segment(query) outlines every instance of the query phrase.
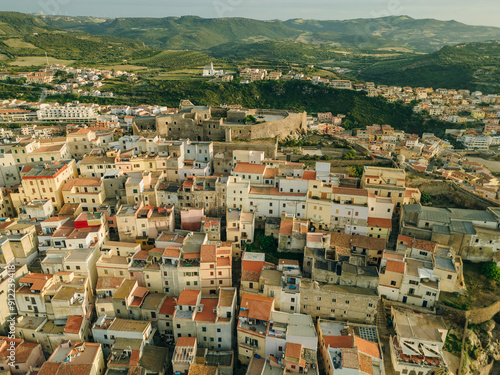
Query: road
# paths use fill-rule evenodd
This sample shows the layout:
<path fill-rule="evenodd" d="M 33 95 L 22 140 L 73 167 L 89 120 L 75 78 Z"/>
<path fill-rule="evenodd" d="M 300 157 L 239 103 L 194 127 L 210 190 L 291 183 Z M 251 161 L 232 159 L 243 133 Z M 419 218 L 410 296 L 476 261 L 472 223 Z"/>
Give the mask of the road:
<path fill-rule="evenodd" d="M 47 89 L 45 88 L 43 88 L 42 91 L 39 102 L 40 104 L 43 103 L 46 98 L 47 94 L 46 93 Z"/>

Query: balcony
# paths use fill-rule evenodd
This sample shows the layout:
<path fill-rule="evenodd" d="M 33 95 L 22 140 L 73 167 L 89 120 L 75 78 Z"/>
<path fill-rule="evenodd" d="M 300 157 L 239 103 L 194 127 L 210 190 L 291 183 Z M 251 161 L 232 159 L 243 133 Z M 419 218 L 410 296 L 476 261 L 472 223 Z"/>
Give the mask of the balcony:
<path fill-rule="evenodd" d="M 282 286 L 282 290 L 286 293 L 290 293 L 294 294 L 296 293 L 300 293 L 300 285 L 298 284 L 288 283 L 284 283 Z"/>
<path fill-rule="evenodd" d="M 254 333 L 262 335 L 266 335 L 267 331 L 267 322 L 258 320 L 250 319 L 247 321 L 243 321 L 241 318 L 239 322 L 238 328 L 254 332 Z"/>

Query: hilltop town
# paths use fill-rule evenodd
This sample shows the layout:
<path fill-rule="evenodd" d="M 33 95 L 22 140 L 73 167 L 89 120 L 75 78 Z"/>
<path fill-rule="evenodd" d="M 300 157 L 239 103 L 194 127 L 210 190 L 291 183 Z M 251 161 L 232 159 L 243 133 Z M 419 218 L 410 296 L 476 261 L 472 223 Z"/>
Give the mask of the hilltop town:
<path fill-rule="evenodd" d="M 0 297 L 0 350 L 3 355 L 0 369 L 16 374 L 290 374 L 430 374 L 464 367 L 459 356 L 468 349 L 453 346 L 458 334 L 467 335 L 467 324 L 496 324 L 492 319 L 499 309 L 491 300 L 473 300 L 482 293 L 471 289 L 471 269 L 481 262 L 495 268 L 500 262 L 500 203 L 498 172 L 487 162 L 469 161 L 498 155 L 500 107 L 499 97 L 463 91 L 388 87 L 311 77 L 311 84 L 325 84 L 338 89 L 364 90 L 370 95 L 403 102 L 449 123 L 469 123 L 472 127 L 446 129 L 442 138 L 433 133 L 411 134 L 387 124 L 374 124 L 365 128 L 345 129 L 344 114 L 314 113 L 282 109 L 245 108 L 230 104 L 207 106 L 184 99 L 174 108 L 152 104 L 138 106 L 45 102 L 45 97 L 69 92 L 83 96 L 113 97 L 113 93 L 98 91 L 108 78 L 139 79 L 134 73 L 53 66 L 43 71 L 3 75 L 9 81 L 24 77 L 27 84 L 47 84 L 38 103 L 13 98 L 1 100 L 0 188 L 0 262 L 3 266 Z M 475 204 L 474 208 L 434 206 L 431 196 L 411 182 L 416 179 L 428 184 L 447 184 Z M 243 69 L 238 73 L 242 83 L 263 79 L 305 79 L 297 76 Z M 225 73 L 210 65 L 204 69 L 204 76 L 223 78 Z M 494 364 L 485 353 L 483 366 Z"/>

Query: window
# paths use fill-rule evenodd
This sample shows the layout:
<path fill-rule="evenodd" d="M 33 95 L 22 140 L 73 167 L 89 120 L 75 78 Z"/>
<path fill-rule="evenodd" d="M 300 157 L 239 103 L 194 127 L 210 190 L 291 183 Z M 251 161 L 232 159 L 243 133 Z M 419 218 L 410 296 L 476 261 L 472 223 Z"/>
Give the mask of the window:
<path fill-rule="evenodd" d="M 396 286 L 396 281 L 391 281 L 391 286 Z"/>
<path fill-rule="evenodd" d="M 451 280 L 453 276 L 451 274 L 447 276 L 447 279 Z"/>
<path fill-rule="evenodd" d="M 318 311 L 320 311 L 321 307 L 319 306 L 317 306 L 316 309 Z"/>
<path fill-rule="evenodd" d="M 207 328 L 206 327 L 202 327 L 202 332 L 206 332 L 207 330 Z"/>

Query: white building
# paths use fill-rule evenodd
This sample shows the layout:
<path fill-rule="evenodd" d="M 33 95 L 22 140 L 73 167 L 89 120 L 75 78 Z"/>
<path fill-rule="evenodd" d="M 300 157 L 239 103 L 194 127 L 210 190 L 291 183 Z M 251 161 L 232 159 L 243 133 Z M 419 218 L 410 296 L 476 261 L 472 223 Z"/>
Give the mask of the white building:
<path fill-rule="evenodd" d="M 98 116 L 98 114 L 93 105 L 81 105 L 77 102 L 73 103 L 67 103 L 61 106 L 59 105 L 48 107 L 43 108 L 37 111 L 38 120 L 45 121 L 63 120 L 75 122 L 86 122 L 96 120 Z"/>
<path fill-rule="evenodd" d="M 224 71 L 222 70 L 215 70 L 213 64 L 213 62 L 211 62 L 210 65 L 204 67 L 202 75 L 205 77 L 219 77 L 224 75 Z"/>

